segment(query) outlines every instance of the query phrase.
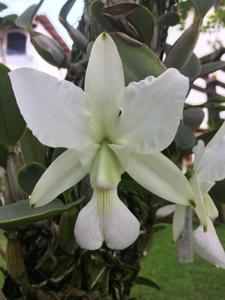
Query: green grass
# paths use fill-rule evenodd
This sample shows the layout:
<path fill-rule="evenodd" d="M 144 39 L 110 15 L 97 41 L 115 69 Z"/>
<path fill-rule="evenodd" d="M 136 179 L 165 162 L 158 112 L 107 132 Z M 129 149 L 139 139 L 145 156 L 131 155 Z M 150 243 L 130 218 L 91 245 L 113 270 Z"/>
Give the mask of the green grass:
<path fill-rule="evenodd" d="M 179 264 L 177 257 L 177 246 L 171 242 L 171 227 L 169 224 L 165 229 L 155 234 L 153 244 L 147 256 L 143 261 L 140 275 L 154 279 L 160 287 L 160 291 L 140 285 L 135 286 L 132 291 L 132 295 L 139 300 L 225 300 L 225 270 L 216 268 L 216 267 L 204 261 L 200 257 L 194 256 L 194 262 L 190 264 Z M 216 230 L 225 249 L 225 225 L 220 225 Z"/>

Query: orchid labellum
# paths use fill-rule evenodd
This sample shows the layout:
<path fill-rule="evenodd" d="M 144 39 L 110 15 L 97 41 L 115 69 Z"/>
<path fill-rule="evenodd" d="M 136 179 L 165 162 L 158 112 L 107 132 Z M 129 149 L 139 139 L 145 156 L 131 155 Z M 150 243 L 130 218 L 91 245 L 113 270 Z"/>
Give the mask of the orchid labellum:
<path fill-rule="evenodd" d="M 193 190 L 196 207 L 194 210 L 199 219 L 201 224 L 197 229 L 193 231 L 193 246 L 196 253 L 205 259 L 219 267 L 225 268 L 225 253 L 219 240 L 212 222 L 218 215 L 217 209 L 213 201 L 208 193 L 215 183 L 215 182 L 225 178 L 225 122 L 210 142 L 204 148 L 204 141 L 199 140 L 197 145 L 193 149 L 195 156 L 195 161 L 192 175 L 190 179 L 190 183 Z M 178 205 L 175 210 L 173 224 L 173 237 L 175 241 L 180 233 L 184 224 L 186 207 Z"/>
<path fill-rule="evenodd" d="M 139 82 L 133 82 L 125 87 L 122 63 L 115 44 L 109 34 L 103 33 L 96 40 L 92 49 L 85 79 L 85 91 L 68 81 L 61 81 L 44 73 L 28 68 L 22 68 L 10 73 L 10 77 L 19 108 L 28 126 L 41 143 L 51 147 L 63 147 L 68 149 L 51 164 L 39 181 L 30 197 L 31 206 L 39 206 L 47 204 L 64 191 L 79 182 L 85 175 L 90 174 L 91 184 L 94 191 L 92 199 L 79 213 L 75 227 L 75 237 L 81 247 L 87 249 L 99 249 L 104 241 L 111 249 L 124 249 L 133 243 L 138 237 L 140 225 L 136 218 L 117 196 L 117 187 L 122 173 L 126 172 L 146 189 L 176 204 L 189 205 L 193 196 L 191 188 L 186 178 L 174 164 L 160 152 L 171 143 L 175 135 L 182 116 L 184 102 L 189 86 L 188 79 L 174 69 L 169 69 L 157 78 L 150 76 Z"/>

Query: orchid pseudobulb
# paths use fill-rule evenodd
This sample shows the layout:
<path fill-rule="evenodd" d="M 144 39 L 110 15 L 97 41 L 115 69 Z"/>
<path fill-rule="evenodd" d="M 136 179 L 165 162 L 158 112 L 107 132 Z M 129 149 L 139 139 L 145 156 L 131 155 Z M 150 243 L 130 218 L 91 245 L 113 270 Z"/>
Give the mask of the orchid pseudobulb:
<path fill-rule="evenodd" d="M 133 243 L 139 236 L 140 223 L 117 196 L 117 187 L 122 173 L 126 172 L 147 189 L 160 196 L 176 204 L 189 205 L 193 197 L 191 188 L 186 178 L 176 166 L 160 152 L 171 143 L 176 133 L 182 114 L 185 97 L 188 91 L 189 85 L 188 79 L 174 69 L 169 69 L 157 78 L 150 76 L 139 82 L 133 82 L 125 87 L 124 74 L 121 60 L 115 44 L 109 34 L 103 33 L 96 40 L 92 49 L 85 79 L 85 91 L 68 81 L 60 81 L 44 73 L 32 69 L 24 68 L 11 72 L 10 77 L 19 108 L 33 134 L 44 144 L 51 147 L 63 147 L 68 149 L 52 163 L 40 179 L 31 195 L 30 200 L 31 205 L 38 206 L 45 205 L 65 190 L 79 182 L 86 174 L 90 174 L 91 184 L 94 191 L 91 201 L 79 212 L 75 227 L 75 237 L 81 247 L 87 249 L 99 249 L 104 241 L 111 249 L 124 249 Z"/>

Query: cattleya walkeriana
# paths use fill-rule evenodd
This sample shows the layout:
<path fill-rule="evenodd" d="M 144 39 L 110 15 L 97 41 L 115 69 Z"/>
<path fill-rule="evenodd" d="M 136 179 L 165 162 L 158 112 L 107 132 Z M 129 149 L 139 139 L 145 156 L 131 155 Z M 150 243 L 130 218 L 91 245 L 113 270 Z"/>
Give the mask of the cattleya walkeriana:
<path fill-rule="evenodd" d="M 81 210 L 76 221 L 75 230 L 75 237 L 81 247 L 87 249 L 99 249 L 104 241 L 111 249 L 124 249 L 133 243 L 138 237 L 140 225 L 136 218 L 117 196 L 117 187 L 122 173 L 126 172 L 145 188 L 162 197 L 177 204 L 188 205 L 193 198 L 192 190 L 186 178 L 176 166 L 160 152 L 171 143 L 176 133 L 182 114 L 184 102 L 189 86 L 189 80 L 174 69 L 169 69 L 157 78 L 150 76 L 139 82 L 133 82 L 125 87 L 124 74 L 121 60 L 115 44 L 111 37 L 105 32 L 98 37 L 93 46 L 85 77 L 85 91 L 68 81 L 60 81 L 44 73 L 28 68 L 22 68 L 10 73 L 10 77 L 19 108 L 33 134 L 44 144 L 51 147 L 63 147 L 68 149 L 52 163 L 40 179 L 30 197 L 31 206 L 40 206 L 48 203 L 65 190 L 79 182 L 89 172 L 92 187 L 94 191 L 91 201 Z"/>
<path fill-rule="evenodd" d="M 204 142 L 200 139 L 197 145 L 192 149 L 195 156 L 195 160 L 193 170 L 190 179 L 190 183 L 194 193 L 194 200 L 196 205 L 195 212 L 199 219 L 201 224 L 197 229 L 193 231 L 193 245 L 194 251 L 205 259 L 219 267 L 225 268 L 225 253 L 219 240 L 212 222 L 218 215 L 217 209 L 208 193 L 209 191 L 216 182 L 225 178 L 225 122 L 210 142 L 204 148 Z M 186 208 L 187 207 L 178 205 L 175 210 L 173 224 L 173 237 L 175 241 L 180 233 L 184 224 Z"/>

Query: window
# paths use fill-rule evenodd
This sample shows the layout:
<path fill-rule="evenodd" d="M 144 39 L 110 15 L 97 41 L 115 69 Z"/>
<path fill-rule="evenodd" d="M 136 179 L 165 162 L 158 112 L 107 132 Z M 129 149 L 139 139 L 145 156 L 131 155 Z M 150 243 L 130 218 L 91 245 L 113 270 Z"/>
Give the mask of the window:
<path fill-rule="evenodd" d="M 7 36 L 7 54 L 12 55 L 22 55 L 26 53 L 26 37 L 23 33 L 17 32 L 9 32 Z"/>

